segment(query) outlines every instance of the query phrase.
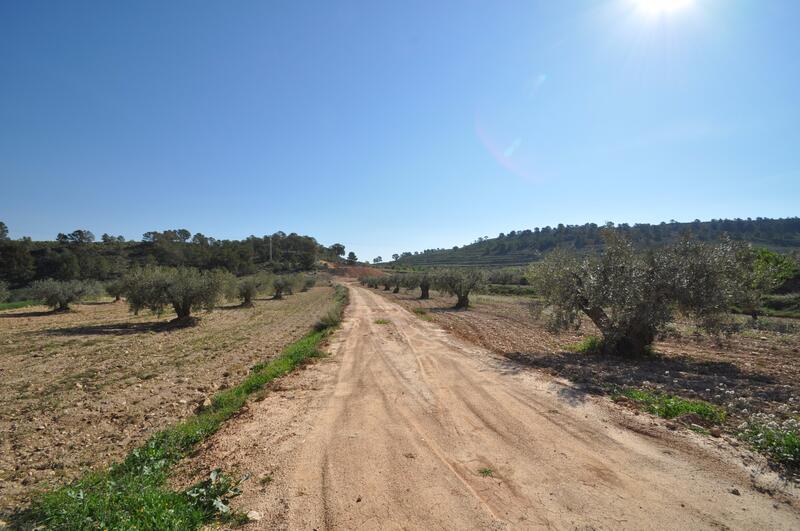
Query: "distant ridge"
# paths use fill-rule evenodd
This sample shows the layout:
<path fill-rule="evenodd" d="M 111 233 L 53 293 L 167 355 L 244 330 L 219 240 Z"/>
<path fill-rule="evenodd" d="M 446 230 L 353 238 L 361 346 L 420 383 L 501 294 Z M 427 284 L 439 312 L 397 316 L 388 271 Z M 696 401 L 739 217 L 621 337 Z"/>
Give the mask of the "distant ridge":
<path fill-rule="evenodd" d="M 508 266 L 524 265 L 537 260 L 556 247 L 564 247 L 587 252 L 601 248 L 603 244 L 602 231 L 606 226 L 590 223 L 582 225 L 563 225 L 514 231 L 491 238 L 479 238 L 475 243 L 450 249 L 430 249 L 417 253 L 404 253 L 394 264 L 408 266 Z M 774 219 L 768 218 L 698 221 L 683 223 L 672 221 L 658 224 L 606 225 L 628 235 L 638 245 L 643 247 L 660 245 L 674 240 L 687 232 L 704 241 L 715 241 L 727 233 L 732 239 L 747 241 L 757 246 L 783 252 L 800 249 L 800 217 Z"/>

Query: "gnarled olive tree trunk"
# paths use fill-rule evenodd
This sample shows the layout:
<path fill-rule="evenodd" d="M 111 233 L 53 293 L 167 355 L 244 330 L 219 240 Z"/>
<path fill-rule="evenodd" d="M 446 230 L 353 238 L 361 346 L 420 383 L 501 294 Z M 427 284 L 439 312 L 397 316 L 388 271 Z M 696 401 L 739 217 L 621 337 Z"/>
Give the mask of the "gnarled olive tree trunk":
<path fill-rule="evenodd" d="M 424 282 L 424 281 L 420 283 L 420 288 L 421 292 L 420 299 L 429 299 L 430 283 L 428 282 Z"/>

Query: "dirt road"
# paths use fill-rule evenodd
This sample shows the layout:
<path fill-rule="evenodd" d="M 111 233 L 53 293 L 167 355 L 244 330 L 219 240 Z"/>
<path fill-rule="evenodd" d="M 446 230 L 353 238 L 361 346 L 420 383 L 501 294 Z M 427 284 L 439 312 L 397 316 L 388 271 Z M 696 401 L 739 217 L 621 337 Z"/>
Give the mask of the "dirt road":
<path fill-rule="evenodd" d="M 780 492 L 773 476 L 746 471 L 727 443 L 698 436 L 673 434 L 659 423 L 582 395 L 569 386 L 518 368 L 481 349 L 468 345 L 367 289 L 351 285 L 351 302 L 343 328 L 335 334 L 328 359 L 286 380 L 280 387 L 218 433 L 190 466 L 239 468 L 257 476 L 239 502 L 239 509 L 257 511 L 260 520 L 250 525 L 266 528 L 315 529 L 593 529 L 800 529 L 797 493 L 787 486 Z M 774 489 L 772 496 L 753 489 L 755 483 Z"/>

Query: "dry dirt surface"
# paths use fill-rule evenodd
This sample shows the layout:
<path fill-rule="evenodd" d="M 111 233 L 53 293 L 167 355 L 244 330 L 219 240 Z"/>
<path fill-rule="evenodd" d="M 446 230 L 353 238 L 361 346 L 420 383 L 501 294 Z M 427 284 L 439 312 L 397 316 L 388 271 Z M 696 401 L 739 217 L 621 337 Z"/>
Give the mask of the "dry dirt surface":
<path fill-rule="evenodd" d="M 241 381 L 253 365 L 268 359 L 305 334 L 327 309 L 332 297 L 331 287 L 319 287 L 279 300 L 257 300 L 254 308 L 222 307 L 209 314 L 201 313 L 198 326 L 176 329 L 168 326 L 169 314 L 160 318 L 146 312 L 138 316 L 129 315 L 125 302 L 75 305 L 71 313 L 53 314 L 43 306 L 0 312 L 0 386 L 4 395 L 0 404 L 0 514 L 25 506 L 34 490 L 69 481 L 89 468 L 103 466 L 117 460 L 156 431 L 192 414 L 213 392 Z"/>
<path fill-rule="evenodd" d="M 188 484 L 217 467 L 252 476 L 234 505 L 254 518 L 248 528 L 279 529 L 799 529 L 798 492 L 769 473 L 747 469 L 723 440 L 671 433 L 661 423 L 578 391 L 565 382 L 525 368 L 453 336 L 435 324 L 423 320 L 375 292 L 351 284 L 351 300 L 343 325 L 328 345 L 330 356 L 288 377 L 205 443 L 195 458 L 183 464 L 182 484 Z"/>
<path fill-rule="evenodd" d="M 750 419 L 753 414 L 773 415 L 779 421 L 800 416 L 800 324 L 795 319 L 763 318 L 754 323 L 748 317 L 736 316 L 744 329 L 728 337 L 714 338 L 697 332 L 690 323 L 679 322 L 654 345 L 655 354 L 644 359 L 629 360 L 615 356 L 589 355 L 569 351 L 568 347 L 599 331 L 586 319 L 580 329 L 554 334 L 549 331 L 538 302 L 528 297 L 487 295 L 472 296 L 473 304 L 469 311 L 452 310 L 454 298 L 432 294 L 430 300 L 418 300 L 418 291 L 394 293 L 372 290 L 412 311 L 421 318 L 430 320 L 459 337 L 503 356 L 519 365 L 543 370 L 550 374 L 568 379 L 589 393 L 601 395 L 616 387 L 645 387 L 688 398 L 705 400 L 723 407 L 727 412 L 727 419 L 722 428 L 732 438 L 741 423 Z M 799 470 L 782 470 L 786 476 L 800 484 Z"/>

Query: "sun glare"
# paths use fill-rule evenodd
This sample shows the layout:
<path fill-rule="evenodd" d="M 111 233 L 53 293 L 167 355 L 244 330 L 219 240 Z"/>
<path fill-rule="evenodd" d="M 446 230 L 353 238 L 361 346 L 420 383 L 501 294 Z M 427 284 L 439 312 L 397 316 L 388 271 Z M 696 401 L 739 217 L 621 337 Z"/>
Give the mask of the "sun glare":
<path fill-rule="evenodd" d="M 693 0 L 633 0 L 639 10 L 650 15 L 656 15 L 667 14 L 689 6 L 693 3 Z"/>

